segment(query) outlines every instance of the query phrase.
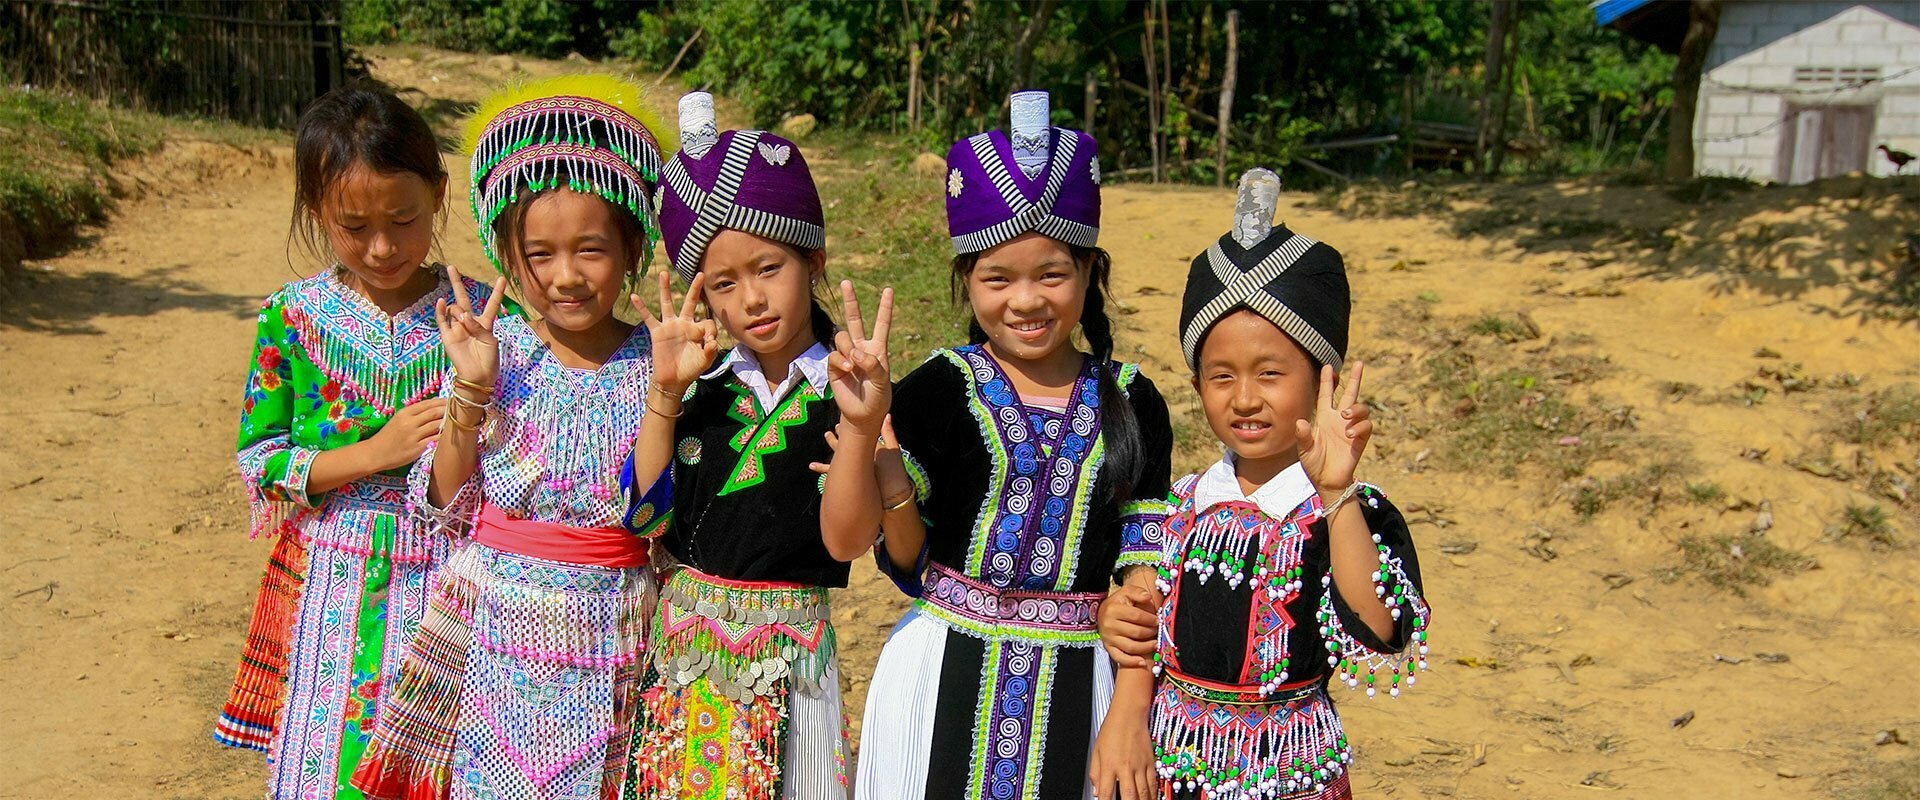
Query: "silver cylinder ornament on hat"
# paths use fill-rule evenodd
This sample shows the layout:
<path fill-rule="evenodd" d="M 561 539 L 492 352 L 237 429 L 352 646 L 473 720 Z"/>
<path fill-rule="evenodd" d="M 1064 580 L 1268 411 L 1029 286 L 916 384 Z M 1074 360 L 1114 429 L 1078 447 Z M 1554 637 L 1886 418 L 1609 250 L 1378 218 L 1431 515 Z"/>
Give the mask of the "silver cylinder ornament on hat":
<path fill-rule="evenodd" d="M 1010 114 L 1011 122 L 1009 136 L 1015 162 L 1029 179 L 1037 178 L 1051 157 L 1050 148 L 1050 94 L 1042 90 L 1014 92 L 1010 98 Z"/>
<path fill-rule="evenodd" d="M 1265 239 L 1271 231 L 1278 207 L 1278 197 L 1282 184 L 1277 174 L 1267 168 L 1255 168 L 1244 173 L 1239 182 L 1232 236 L 1244 249 L 1251 249 Z"/>
<path fill-rule="evenodd" d="M 695 91 L 683 95 L 679 102 L 679 129 L 683 152 L 693 159 L 699 159 L 716 144 L 719 137 L 716 120 L 713 96 L 709 92 Z"/>

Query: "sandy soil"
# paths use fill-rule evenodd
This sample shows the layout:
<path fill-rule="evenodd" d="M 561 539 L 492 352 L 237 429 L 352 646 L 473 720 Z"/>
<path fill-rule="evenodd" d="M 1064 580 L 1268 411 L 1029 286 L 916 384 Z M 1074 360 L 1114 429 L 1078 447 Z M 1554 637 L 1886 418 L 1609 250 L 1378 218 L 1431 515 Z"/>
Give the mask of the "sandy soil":
<path fill-rule="evenodd" d="M 1845 505 L 1874 502 L 1860 483 L 1831 480 L 1788 465 L 1861 393 L 1916 380 L 1917 326 L 1860 313 L 1849 280 L 1812 279 L 1793 284 L 1726 280 L 1704 235 L 1682 269 L 1650 274 L 1644 257 L 1518 246 L 1512 236 L 1456 236 L 1439 216 L 1353 219 L 1290 194 L 1289 224 L 1346 252 L 1357 299 L 1354 353 L 1370 362 L 1368 394 L 1384 411 L 1369 476 L 1414 508 L 1433 608 L 1434 669 L 1399 700 L 1337 693 L 1361 756 L 1355 789 L 1364 797 L 1827 797 L 1883 775 L 1916 773 L 1912 747 L 1875 738 L 1920 738 L 1920 690 L 1907 676 L 1920 657 L 1920 601 L 1913 549 L 1875 549 L 1830 534 Z M 266 544 L 248 541 L 231 451 L 254 309 L 291 274 L 285 237 L 291 178 L 288 152 L 181 142 L 127 170 L 132 196 L 85 247 L 39 265 L 0 319 L 0 678 L 0 717 L 13 720 L 0 797 L 103 796 L 213 798 L 258 796 L 264 770 L 259 756 L 216 748 L 208 731 L 238 651 Z M 1570 510 L 1568 479 L 1438 467 L 1448 404 L 1425 383 L 1432 335 L 1408 336 L 1404 310 L 1418 303 L 1443 327 L 1527 311 L 1541 332 L 1504 352 L 1519 364 L 1573 352 L 1611 364 L 1578 391 L 1581 403 L 1633 408 L 1641 448 L 1596 462 L 1595 474 L 1620 474 L 1662 457 L 1689 461 L 1685 481 L 1716 482 L 1727 496 L 1708 504 L 1628 496 L 1587 520 Z M 1190 419 L 1174 327 L 1187 261 L 1228 223 L 1228 191 L 1118 186 L 1107 189 L 1103 241 L 1115 254 L 1125 350 L 1136 353 Z M 1682 535 L 1749 531 L 1762 501 L 1770 503 L 1769 541 L 1818 561 L 1737 596 L 1674 570 Z M 864 561 L 836 603 L 850 711 L 857 725 L 871 663 L 903 604 Z M 1735 399 L 1760 367 L 1787 362 L 1863 381 L 1748 405 Z M 559 65 L 466 59 L 438 74 L 448 56 L 384 54 L 375 66 L 472 84 Z M 1754 225 L 1830 220 L 1824 205 L 1765 210 L 1756 201 L 1728 213 Z M 456 212 L 447 221 L 448 260 L 480 265 L 470 222 Z M 1866 219 L 1830 231 L 1890 244 L 1904 231 L 1860 208 Z M 1575 192 L 1537 191 L 1487 202 L 1593 203 Z M 1204 428 L 1190 426 L 1184 466 L 1205 462 Z M 1890 516 L 1900 542 L 1920 534 L 1909 511 Z M 1913 476 L 1910 442 L 1882 455 Z M 1670 400 L 1675 384 L 1704 387 L 1696 399 Z"/>

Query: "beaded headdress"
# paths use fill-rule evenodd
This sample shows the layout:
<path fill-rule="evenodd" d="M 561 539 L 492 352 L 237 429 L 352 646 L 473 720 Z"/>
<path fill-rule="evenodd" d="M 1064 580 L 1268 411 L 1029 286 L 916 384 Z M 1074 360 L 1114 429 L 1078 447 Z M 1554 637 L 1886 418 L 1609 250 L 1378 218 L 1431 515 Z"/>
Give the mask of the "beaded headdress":
<path fill-rule="evenodd" d="M 472 208 L 484 249 L 495 266 L 506 272 L 492 228 L 498 216 L 525 192 L 535 193 L 561 186 L 600 197 L 634 215 L 646 235 L 640 259 L 642 272 L 651 261 L 652 245 L 659 240 L 659 228 L 650 197 L 660 174 L 663 146 L 655 131 L 664 130 L 661 115 L 646 102 L 646 91 L 630 81 L 603 75 L 581 75 L 543 79 L 498 93 L 480 105 L 468 121 L 464 143 L 471 156 Z M 669 151 L 675 144 L 670 138 L 664 145 Z"/>
<path fill-rule="evenodd" d="M 1095 139 L 1084 132 L 1051 126 L 1049 119 L 1049 99 L 1045 91 L 1023 91 L 1011 96 L 1011 131 L 986 131 L 955 143 L 948 154 L 946 187 L 949 229 L 955 251 L 960 254 L 980 252 L 1032 231 L 1074 246 L 1091 247 L 1097 245 L 1100 211 L 1100 170 Z"/>
<path fill-rule="evenodd" d="M 809 251 L 825 248 L 824 218 L 821 202 L 805 158 L 795 143 L 769 132 L 754 130 L 717 131 L 712 95 L 694 91 L 682 97 L 679 106 L 682 149 L 667 162 L 659 200 L 665 250 L 677 273 L 690 283 L 697 273 L 709 243 L 724 229 L 739 230 Z"/>
<path fill-rule="evenodd" d="M 1241 308 L 1251 309 L 1283 330 L 1306 350 L 1316 363 L 1341 368 L 1347 346 L 1351 298 L 1342 258 L 1336 249 L 1272 223 L 1278 206 L 1280 179 L 1270 170 L 1258 168 L 1245 172 L 1240 181 L 1233 228 L 1192 262 L 1182 302 L 1180 329 L 1184 353 L 1190 368 L 1197 369 L 1200 347 L 1207 332 L 1222 318 Z"/>

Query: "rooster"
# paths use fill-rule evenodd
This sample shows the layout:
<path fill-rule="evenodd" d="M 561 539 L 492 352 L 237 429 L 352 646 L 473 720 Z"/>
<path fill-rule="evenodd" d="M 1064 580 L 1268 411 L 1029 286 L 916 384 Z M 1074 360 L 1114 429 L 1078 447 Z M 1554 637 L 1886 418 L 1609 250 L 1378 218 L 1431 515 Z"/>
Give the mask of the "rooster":
<path fill-rule="evenodd" d="M 1911 162 L 1917 158 L 1914 154 L 1901 150 L 1891 148 L 1885 144 L 1880 144 L 1877 149 L 1896 167 L 1896 174 L 1900 173 Z"/>

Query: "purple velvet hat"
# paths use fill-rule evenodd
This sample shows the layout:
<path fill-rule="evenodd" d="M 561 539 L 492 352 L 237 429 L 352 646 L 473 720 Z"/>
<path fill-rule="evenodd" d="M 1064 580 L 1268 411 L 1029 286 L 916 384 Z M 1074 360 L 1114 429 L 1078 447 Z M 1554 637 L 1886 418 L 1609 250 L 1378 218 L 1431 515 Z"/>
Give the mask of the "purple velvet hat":
<path fill-rule="evenodd" d="M 708 245 L 722 229 L 735 229 L 811 251 L 825 247 L 824 220 L 820 198 L 803 155 L 794 143 L 765 131 L 731 131 L 715 134 L 711 95 L 699 91 L 682 98 L 681 111 L 682 149 L 665 164 L 660 192 L 660 221 L 666 254 L 682 279 L 690 282 L 696 276 Z"/>
<path fill-rule="evenodd" d="M 1012 97 L 1012 134 L 997 130 L 978 134 L 954 144 L 947 158 L 949 169 L 946 187 L 949 228 L 956 254 L 982 252 L 1031 230 L 1071 245 L 1091 247 L 1097 244 L 1100 209 L 1100 175 L 1096 141 L 1084 132 L 1047 125 L 1047 96 L 1045 92 L 1019 92 Z"/>

